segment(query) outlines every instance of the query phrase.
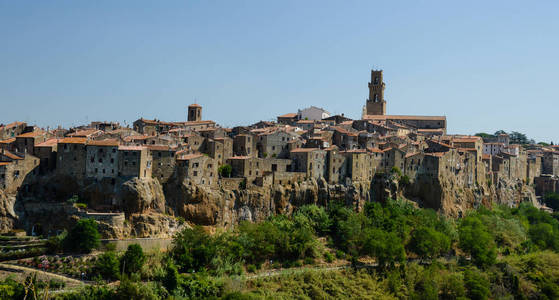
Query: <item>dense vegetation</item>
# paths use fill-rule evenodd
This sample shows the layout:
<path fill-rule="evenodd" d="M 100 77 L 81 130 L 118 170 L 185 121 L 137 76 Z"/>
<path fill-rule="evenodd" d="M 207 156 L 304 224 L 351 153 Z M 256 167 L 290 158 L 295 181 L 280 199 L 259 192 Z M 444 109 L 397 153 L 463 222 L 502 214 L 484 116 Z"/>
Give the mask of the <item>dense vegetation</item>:
<path fill-rule="evenodd" d="M 284 298 L 321 299 L 395 299 L 557 299 L 559 295 L 559 223 L 553 215 L 526 204 L 517 208 L 497 207 L 489 210 L 482 207 L 457 220 L 443 217 L 431 210 L 419 209 L 404 201 L 388 201 L 384 203 L 368 203 L 360 213 L 349 207 L 335 203 L 326 208 L 310 205 L 301 207 L 292 216 L 278 215 L 258 223 L 245 222 L 233 229 L 210 234 L 202 227 L 187 228 L 177 234 L 169 253 L 144 254 L 139 245 L 131 245 L 124 254 L 108 251 L 97 257 L 94 272 L 99 279 L 110 281 L 120 279 L 120 284 L 92 286 L 76 292 L 56 295 L 60 299 L 163 299 L 171 297 L 175 299 L 217 298 L 236 299 Z M 0 286 L 6 292 L 19 290 L 9 282 Z M 290 270 L 271 274 L 271 270 L 283 269 Z M 343 268 L 325 268 L 338 265 Z"/>

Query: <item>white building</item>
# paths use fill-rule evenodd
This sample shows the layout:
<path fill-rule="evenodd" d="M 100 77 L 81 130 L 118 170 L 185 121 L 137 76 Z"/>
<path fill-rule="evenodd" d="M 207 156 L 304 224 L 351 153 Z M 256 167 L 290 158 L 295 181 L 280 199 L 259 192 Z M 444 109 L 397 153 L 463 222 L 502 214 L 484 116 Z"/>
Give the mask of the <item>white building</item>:
<path fill-rule="evenodd" d="M 319 121 L 325 118 L 327 118 L 331 116 L 329 112 L 321 108 L 315 107 L 316 106 L 311 106 L 311 107 L 303 109 L 298 110 L 297 117 L 298 115 L 298 120 L 312 120 Z"/>

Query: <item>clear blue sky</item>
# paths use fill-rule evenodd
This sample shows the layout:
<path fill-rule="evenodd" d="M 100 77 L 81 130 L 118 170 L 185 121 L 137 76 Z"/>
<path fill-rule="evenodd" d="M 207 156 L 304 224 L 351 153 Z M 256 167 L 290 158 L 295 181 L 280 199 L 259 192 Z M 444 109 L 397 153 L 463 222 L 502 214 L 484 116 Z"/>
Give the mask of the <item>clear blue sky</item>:
<path fill-rule="evenodd" d="M 384 68 L 388 114 L 447 115 L 449 133 L 493 132 L 499 129 L 520 131 L 537 140 L 558 142 L 559 1 L 263 1 L 24 1 L 0 0 L 0 123 L 22 120 L 42 126 L 68 126 L 98 120 L 132 121 L 140 117 L 177 121 L 186 119 L 185 107 L 196 99 L 203 107 L 204 118 L 229 126 L 264 120 L 311 105 L 323 107 L 333 113 L 342 113 L 358 119 L 366 98 L 370 68 Z"/>

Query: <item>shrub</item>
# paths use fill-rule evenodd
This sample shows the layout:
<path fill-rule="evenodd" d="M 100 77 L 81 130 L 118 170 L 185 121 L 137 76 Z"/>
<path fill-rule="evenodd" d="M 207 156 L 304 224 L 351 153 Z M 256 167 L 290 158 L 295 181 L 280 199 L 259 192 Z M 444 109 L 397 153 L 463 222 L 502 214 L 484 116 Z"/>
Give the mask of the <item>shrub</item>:
<path fill-rule="evenodd" d="M 411 235 L 411 239 L 408 246 L 412 252 L 416 253 L 419 257 L 424 258 L 433 258 L 437 257 L 441 254 L 448 251 L 450 247 L 450 240 L 447 236 L 431 227 L 422 226 L 413 231 Z"/>
<path fill-rule="evenodd" d="M 490 283 L 486 276 L 479 271 L 475 268 L 470 268 L 465 271 L 464 276 L 464 284 L 467 290 L 467 295 L 470 299 L 477 300 L 481 300 L 488 299 L 490 292 Z"/>
<path fill-rule="evenodd" d="M 477 216 L 469 216 L 464 219 L 460 225 L 459 232 L 460 241 L 459 244 L 460 248 L 472 256 L 472 261 L 479 267 L 484 268 L 494 264 L 496 259 L 496 247 L 492 236 L 486 227 Z"/>
<path fill-rule="evenodd" d="M 328 263 L 332 263 L 334 260 L 334 256 L 329 252 L 325 252 L 324 255 L 325 261 Z"/>
<path fill-rule="evenodd" d="M 91 219 L 80 219 L 77 223 L 71 230 L 67 236 L 64 241 L 65 249 L 72 251 L 76 251 L 82 253 L 89 253 L 100 245 L 100 235 L 97 229 L 97 224 L 95 220 Z"/>
<path fill-rule="evenodd" d="M 255 273 L 257 270 L 256 266 L 253 264 L 251 264 L 247 266 L 247 271 L 251 273 Z"/>
<path fill-rule="evenodd" d="M 177 264 L 178 269 L 182 272 L 187 272 L 198 271 L 209 266 L 211 261 L 216 254 L 216 246 L 209 234 L 207 234 L 201 226 L 197 226 L 191 229 L 186 228 L 177 234 L 174 238 L 170 254 Z"/>
<path fill-rule="evenodd" d="M 296 211 L 295 216 L 305 216 L 308 220 L 309 224 L 318 235 L 323 235 L 328 233 L 332 224 L 330 217 L 324 208 L 313 204 L 314 205 L 305 205 L 301 207 Z"/>
<path fill-rule="evenodd" d="M 172 292 L 177 289 L 180 280 L 179 275 L 177 268 L 172 262 L 168 262 L 165 269 L 165 276 L 163 280 L 163 286 L 170 292 Z"/>
<path fill-rule="evenodd" d="M 118 279 L 119 275 L 119 261 L 115 252 L 110 251 L 106 252 L 99 256 L 95 263 L 95 269 L 98 274 L 100 274 L 103 279 L 109 280 L 113 280 Z"/>
<path fill-rule="evenodd" d="M 230 177 L 232 172 L 232 166 L 228 164 L 224 164 L 218 168 L 218 173 L 219 173 L 221 177 Z"/>
<path fill-rule="evenodd" d="M 121 271 L 128 274 L 132 273 L 136 273 L 140 272 L 143 265 L 146 259 L 141 246 L 138 244 L 132 244 L 128 246 L 127 250 L 121 259 L 120 266 Z"/>

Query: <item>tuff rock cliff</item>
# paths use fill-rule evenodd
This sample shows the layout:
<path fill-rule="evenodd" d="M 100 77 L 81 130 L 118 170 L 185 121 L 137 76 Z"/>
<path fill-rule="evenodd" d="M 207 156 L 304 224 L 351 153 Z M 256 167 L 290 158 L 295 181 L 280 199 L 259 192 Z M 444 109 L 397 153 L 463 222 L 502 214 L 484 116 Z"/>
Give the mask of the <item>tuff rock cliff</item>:
<path fill-rule="evenodd" d="M 169 237 L 186 224 L 223 227 L 233 226 L 243 220 L 258 221 L 274 214 L 289 214 L 302 205 L 309 204 L 326 205 L 332 201 L 341 201 L 359 211 L 367 201 L 383 201 L 389 198 L 403 198 L 415 202 L 418 206 L 431 208 L 450 216 L 460 217 L 470 209 L 483 205 L 503 204 L 512 206 L 526 200 L 537 205 L 533 189 L 521 182 L 510 182 L 502 180 L 491 186 L 468 185 L 452 177 L 433 179 L 417 178 L 411 182 L 402 183 L 395 174 L 378 175 L 370 182 L 356 182 L 345 185 L 340 184 L 332 185 L 323 180 L 310 180 L 283 185 L 259 186 L 199 186 L 190 181 L 173 178 L 164 185 L 151 178 L 143 179 L 135 178 L 120 182 L 94 182 L 83 185 L 79 184 L 72 178 L 53 175 L 28 184 L 26 188 L 10 194 L 0 190 L 0 231 L 5 232 L 13 228 L 22 228 L 30 232 L 52 233 L 72 226 L 79 218 L 92 217 L 99 221 L 99 228 L 105 238 L 145 237 Z M 79 200 L 88 203 L 88 209 L 82 209 L 66 201 L 76 194 Z"/>

